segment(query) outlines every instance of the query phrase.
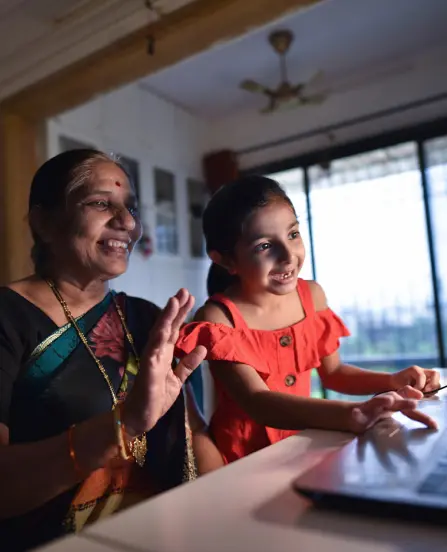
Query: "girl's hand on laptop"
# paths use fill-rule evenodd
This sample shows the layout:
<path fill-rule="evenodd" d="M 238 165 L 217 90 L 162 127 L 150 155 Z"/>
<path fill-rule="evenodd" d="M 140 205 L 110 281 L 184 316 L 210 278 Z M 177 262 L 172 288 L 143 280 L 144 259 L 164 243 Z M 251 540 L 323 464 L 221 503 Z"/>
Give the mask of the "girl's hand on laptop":
<path fill-rule="evenodd" d="M 406 416 L 411 419 L 419 422 L 431 429 L 437 429 L 437 425 L 435 421 L 422 411 L 417 410 L 418 400 L 423 399 L 423 393 L 408 384 L 402 389 L 381 394 L 376 396 L 365 402 L 353 403 L 351 411 L 351 420 L 350 428 L 353 433 L 362 433 L 383 419 L 392 416 L 394 412 L 400 411 Z"/>
<path fill-rule="evenodd" d="M 425 392 L 434 391 L 440 387 L 440 375 L 438 371 L 431 369 L 425 369 L 414 365 L 391 375 L 391 388 L 397 390 L 404 388 L 406 386 L 410 386 L 418 390 Z"/>

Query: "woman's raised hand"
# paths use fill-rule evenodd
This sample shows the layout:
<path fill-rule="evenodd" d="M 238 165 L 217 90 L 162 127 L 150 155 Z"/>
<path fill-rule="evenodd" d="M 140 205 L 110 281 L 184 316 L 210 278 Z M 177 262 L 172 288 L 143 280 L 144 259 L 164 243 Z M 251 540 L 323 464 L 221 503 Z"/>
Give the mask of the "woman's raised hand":
<path fill-rule="evenodd" d="M 132 437 L 150 430 L 174 403 L 180 393 L 184 383 L 194 369 L 198 367 L 205 357 L 207 352 L 204 346 L 198 346 L 181 360 L 173 370 L 174 349 L 181 327 L 194 304 L 194 298 L 186 289 L 180 289 L 175 296 L 170 298 L 151 331 L 148 342 L 145 348 L 140 361 L 140 368 L 133 387 L 123 405 L 122 418 L 126 428 L 126 432 Z"/>

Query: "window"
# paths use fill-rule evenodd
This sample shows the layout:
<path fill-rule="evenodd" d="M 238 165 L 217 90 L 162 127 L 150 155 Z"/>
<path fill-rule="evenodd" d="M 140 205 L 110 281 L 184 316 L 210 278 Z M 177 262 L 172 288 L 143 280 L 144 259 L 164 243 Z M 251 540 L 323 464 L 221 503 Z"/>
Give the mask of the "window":
<path fill-rule="evenodd" d="M 190 253 L 192 257 L 201 258 L 206 256 L 205 242 L 202 230 L 202 215 L 208 199 L 208 194 L 204 183 L 189 178 L 187 181 L 188 205 L 188 211 L 190 235 Z"/>
<path fill-rule="evenodd" d="M 173 174 L 167 171 L 156 168 L 154 171 L 155 195 L 156 219 L 156 249 L 158 253 L 175 255 L 178 254 L 178 237 L 176 208 L 175 179 Z"/>
<path fill-rule="evenodd" d="M 441 341 L 445 351 L 447 343 L 447 251 L 445 246 L 447 239 L 447 137 L 434 139 L 426 142 L 425 147 L 427 184 L 433 234 L 434 248 L 434 253 L 437 276 L 436 284 L 439 297 L 440 317 L 440 325 L 442 329 Z"/>
<path fill-rule="evenodd" d="M 341 340 L 341 354 L 344 361 L 373 370 L 394 371 L 415 363 L 428 367 L 441 366 L 445 360 L 445 346 L 447 342 L 447 291 L 443 283 L 447 278 L 447 255 L 442 247 L 447 238 L 447 137 L 427 141 L 422 145 L 415 142 L 404 143 L 334 160 L 329 164 L 300 167 L 271 175 L 283 185 L 296 208 L 308 254 L 312 250 L 314 272 L 327 293 L 329 304 L 343 319 L 351 331 L 351 337 Z M 302 273 L 303 278 L 312 277 L 309 264 Z M 427 195 L 422 171 L 425 159 Z M 326 396 L 337 398 L 342 395 L 329 391 Z M 313 395 L 318 396 L 318 389 L 313 379 Z"/>
<path fill-rule="evenodd" d="M 436 366 L 439 362 L 437 351 L 430 264 L 421 180 L 415 143 L 408 143 L 334 161 L 328 171 L 316 166 L 309 168 L 311 214 L 318 279 L 326 291 L 331 307 L 340 315 L 350 329 L 352 337 L 342 340 L 341 353 L 346 362 L 377 370 L 399 369 L 414 363 L 426 366 Z"/>

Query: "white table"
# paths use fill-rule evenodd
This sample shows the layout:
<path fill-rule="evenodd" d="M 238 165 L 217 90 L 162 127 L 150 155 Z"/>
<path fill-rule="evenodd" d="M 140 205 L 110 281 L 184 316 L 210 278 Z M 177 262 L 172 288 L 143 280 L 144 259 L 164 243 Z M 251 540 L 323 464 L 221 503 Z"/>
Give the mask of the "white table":
<path fill-rule="evenodd" d="M 90 527 L 78 536 L 70 537 L 43 549 L 42 552 L 69 552 L 77 550 L 88 552 L 229 552 L 309 552 L 434 552 L 447 550 L 447 518 L 446 528 L 365 517 L 361 518 L 344 513 L 326 512 L 314 509 L 310 503 L 296 494 L 290 487 L 293 479 L 319 461 L 327 454 L 353 439 L 351 435 L 336 432 L 308 430 L 217 471 L 132 508 Z"/>
<path fill-rule="evenodd" d="M 447 531 L 440 528 L 369 518 L 359 518 L 346 514 L 317 511 L 306 501 L 291 491 L 291 482 L 300 473 L 321 459 L 324 455 L 345 443 L 350 437 L 341 433 L 317 431 L 306 431 L 218 471 L 137 506 L 90 528 L 83 533 L 83 537 L 124 551 L 177 552 L 250 552 L 285 551 L 378 552 L 420 552 L 447 550 Z"/>

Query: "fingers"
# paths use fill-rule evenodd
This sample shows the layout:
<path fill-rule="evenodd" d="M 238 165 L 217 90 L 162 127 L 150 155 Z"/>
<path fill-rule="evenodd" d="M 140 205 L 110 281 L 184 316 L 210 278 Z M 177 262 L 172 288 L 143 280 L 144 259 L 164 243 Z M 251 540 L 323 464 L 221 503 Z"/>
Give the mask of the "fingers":
<path fill-rule="evenodd" d="M 393 412 L 409 409 L 410 410 L 416 408 L 417 404 L 417 400 L 413 398 L 401 396 L 399 393 L 393 392 L 389 394 L 387 403 L 378 405 L 377 406 L 373 405 L 372 408 L 378 410 Z"/>
<path fill-rule="evenodd" d="M 436 388 L 440 386 L 441 386 L 441 378 L 440 373 L 436 370 L 431 370 L 430 372 L 432 375 L 430 383 Z"/>
<path fill-rule="evenodd" d="M 172 332 L 172 325 L 177 316 L 180 309 L 179 302 L 177 297 L 171 297 L 162 311 L 157 322 L 151 332 L 150 346 L 154 348 L 160 348 L 170 340 Z"/>
<path fill-rule="evenodd" d="M 174 344 L 178 338 L 179 331 L 187 315 L 194 305 L 194 298 L 186 289 L 181 288 L 175 296 L 169 299 L 165 307 L 161 313 L 156 325 L 152 332 L 151 345 L 156 348 L 161 347 L 168 342 Z"/>
<path fill-rule="evenodd" d="M 407 398 L 396 392 L 389 392 L 384 394 L 376 396 L 364 403 L 360 404 L 353 410 L 352 414 L 354 422 L 354 427 L 356 427 L 356 432 L 363 432 L 377 423 L 377 422 L 385 417 L 392 415 L 393 412 L 404 410 L 413 411 L 417 405 L 417 401 L 412 398 Z M 417 390 L 407 391 L 410 393 Z"/>
<path fill-rule="evenodd" d="M 187 290 L 182 288 L 175 296 L 179 303 L 179 309 L 172 323 L 171 333 L 172 332 L 171 338 L 171 342 L 174 343 L 177 341 L 179 331 L 187 316 L 193 307 L 195 302 L 194 298 Z"/>
<path fill-rule="evenodd" d="M 412 381 L 412 386 L 417 389 L 420 390 L 424 389 L 427 379 L 425 372 L 426 371 L 418 366 L 412 366 L 407 369 L 411 375 Z"/>
<path fill-rule="evenodd" d="M 401 396 L 405 398 L 409 398 L 417 400 L 419 400 L 423 398 L 424 394 L 423 392 L 409 385 L 408 385 L 397 391 L 397 393 Z"/>
<path fill-rule="evenodd" d="M 175 370 L 175 374 L 180 380 L 183 385 L 186 380 L 197 367 L 202 363 L 205 358 L 207 353 L 207 349 L 201 345 L 198 346 L 181 360 L 178 364 Z"/>
<path fill-rule="evenodd" d="M 393 412 L 407 408 L 413 408 L 417 405 L 416 398 L 410 395 L 417 394 L 417 398 L 421 398 L 422 393 L 408 386 L 404 390 L 410 396 L 405 396 L 397 392 L 390 392 L 377 396 L 362 404 L 359 408 L 367 415 L 373 416 L 380 412 L 389 411 Z"/>
<path fill-rule="evenodd" d="M 429 369 L 425 369 L 424 371 L 426 376 L 426 384 L 424 388 L 424 392 L 428 392 L 437 390 L 440 386 L 440 375 L 438 371 Z"/>
<path fill-rule="evenodd" d="M 437 423 L 429 416 L 423 412 L 417 409 L 418 401 L 423 396 L 422 392 L 410 386 L 407 386 L 398 392 L 391 392 L 376 396 L 364 403 L 357 406 L 352 413 L 354 421 L 358 424 L 358 431 L 364 431 L 376 423 L 384 417 L 390 415 L 394 412 L 400 411 L 409 418 L 423 424 L 429 428 L 433 429 L 437 429 Z"/>
<path fill-rule="evenodd" d="M 411 419 L 421 423 L 431 429 L 438 429 L 438 425 L 435 420 L 423 412 L 419 410 L 415 409 L 411 409 L 409 410 L 402 410 L 402 413 L 407 417 Z"/>

